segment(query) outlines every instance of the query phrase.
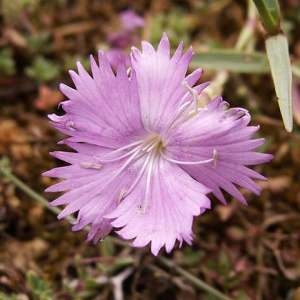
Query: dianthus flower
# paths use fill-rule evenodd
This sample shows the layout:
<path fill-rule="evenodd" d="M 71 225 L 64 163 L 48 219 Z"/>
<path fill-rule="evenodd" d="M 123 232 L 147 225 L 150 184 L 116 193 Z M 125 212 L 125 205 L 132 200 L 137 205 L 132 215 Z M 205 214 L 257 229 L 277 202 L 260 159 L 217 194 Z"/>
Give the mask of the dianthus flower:
<path fill-rule="evenodd" d="M 95 242 L 104 237 L 114 229 L 124 239 L 132 240 L 133 246 L 143 247 L 151 242 L 151 251 L 155 256 L 163 246 L 169 253 L 173 248 L 176 241 L 191 243 L 193 238 L 192 227 L 193 219 L 211 207 L 211 202 L 207 195 L 211 191 L 221 202 L 225 203 L 222 189 L 243 203 L 247 202 L 236 186 L 241 186 L 259 195 L 260 189 L 252 179 L 265 179 L 261 175 L 246 166 L 268 162 L 272 155 L 255 152 L 255 149 L 264 143 L 264 138 L 250 138 L 259 128 L 255 126 L 249 126 L 250 116 L 247 110 L 240 108 L 229 108 L 228 103 L 217 97 L 204 106 L 199 105 L 198 97 L 209 83 L 196 84 L 203 72 L 199 69 L 186 76 L 193 53 L 191 49 L 184 53 L 182 42 L 171 57 L 168 37 L 164 34 L 156 50 L 147 42 L 142 42 L 142 52 L 134 47 L 131 52 L 131 67 L 128 71 L 124 65 L 119 65 L 117 71 L 113 71 L 104 53 L 100 52 L 98 62 L 91 56 L 91 77 L 78 62 L 78 73 L 69 71 L 76 88 L 74 89 L 63 84 L 59 87 L 69 100 L 61 102 L 65 114 L 61 116 L 53 114 L 49 116 L 54 127 L 68 136 L 63 142 L 76 152 L 52 152 L 53 156 L 70 164 L 50 170 L 45 175 L 64 179 L 46 190 L 50 192 L 66 192 L 54 201 L 51 205 L 66 205 L 59 215 L 60 219 L 78 211 L 77 221 L 73 226 L 73 230 L 79 230 L 90 224 L 88 239 Z"/>
<path fill-rule="evenodd" d="M 113 69 L 116 69 L 119 64 L 126 64 L 126 66 L 130 66 L 130 59 L 128 54 L 126 50 L 129 46 L 137 43 L 140 39 L 137 30 L 138 28 L 142 28 L 144 25 L 144 19 L 140 16 L 136 14 L 133 10 L 128 9 L 120 13 L 119 17 L 120 21 L 120 29 L 116 32 L 110 32 L 107 37 L 107 41 L 111 48 L 106 52 L 106 56 Z"/>

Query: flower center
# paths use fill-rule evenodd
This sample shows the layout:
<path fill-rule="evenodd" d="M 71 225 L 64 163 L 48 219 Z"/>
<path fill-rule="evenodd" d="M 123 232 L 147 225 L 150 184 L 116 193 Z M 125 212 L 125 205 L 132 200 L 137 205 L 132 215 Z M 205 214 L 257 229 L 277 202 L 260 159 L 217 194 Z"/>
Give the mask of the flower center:
<path fill-rule="evenodd" d="M 216 167 L 218 157 L 218 153 L 216 149 L 212 150 L 211 156 L 207 159 L 195 161 L 188 161 L 176 159 L 168 151 L 166 143 L 160 134 L 153 132 L 142 139 L 128 144 L 112 151 L 101 157 L 95 156 L 93 162 L 83 162 L 80 167 L 87 168 L 100 169 L 104 165 L 116 162 L 121 162 L 119 168 L 114 172 L 113 172 L 111 177 L 101 189 L 102 191 L 128 168 L 132 165 L 138 171 L 135 178 L 129 187 L 122 188 L 120 192 L 118 202 L 120 202 L 132 192 L 143 179 L 144 185 L 145 183 L 144 195 L 138 206 L 138 212 L 145 213 L 150 202 L 152 189 L 151 188 L 152 178 L 155 171 L 159 165 L 158 163 L 160 159 L 167 161 L 170 163 L 180 165 L 191 165 L 212 164 L 213 167 Z M 170 128 L 183 119 L 191 117 L 191 112 L 197 114 L 198 112 L 198 93 L 185 82 L 183 84 L 191 95 L 192 96 L 192 100 L 186 102 L 180 107 L 168 129 Z M 193 104 L 194 109 L 190 110 Z"/>
<path fill-rule="evenodd" d="M 128 188 L 122 188 L 119 197 L 118 202 L 120 202 L 130 194 L 139 183 L 145 174 L 145 190 L 143 198 L 138 206 L 138 212 L 145 213 L 151 197 L 151 184 L 155 166 L 159 159 L 163 159 L 171 163 L 179 165 L 193 165 L 208 164 L 212 163 L 215 168 L 218 156 L 217 150 L 213 149 L 211 158 L 205 160 L 195 161 L 185 161 L 172 158 L 166 152 L 166 144 L 160 135 L 156 133 L 151 133 L 144 139 L 136 141 L 112 151 L 102 157 L 94 157 L 95 162 L 85 162 L 81 164 L 81 167 L 86 168 L 100 169 L 103 164 L 107 164 L 119 161 L 123 161 L 118 170 L 114 172 L 109 180 L 101 190 L 102 191 L 130 166 L 138 162 L 142 162 L 138 169 L 138 171 L 134 180 Z"/>

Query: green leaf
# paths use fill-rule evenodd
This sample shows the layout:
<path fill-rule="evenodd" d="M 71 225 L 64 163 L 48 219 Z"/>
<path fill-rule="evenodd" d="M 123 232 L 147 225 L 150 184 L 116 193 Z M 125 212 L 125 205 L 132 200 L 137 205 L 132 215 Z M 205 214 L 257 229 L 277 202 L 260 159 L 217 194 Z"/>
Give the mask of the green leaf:
<path fill-rule="evenodd" d="M 269 37 L 266 41 L 266 48 L 267 54 L 269 61 L 272 76 L 274 83 L 279 105 L 285 128 L 289 132 L 291 132 L 293 128 L 292 100 L 292 73 L 288 47 L 288 41 L 286 35 L 280 34 L 275 36 Z"/>
<path fill-rule="evenodd" d="M 11 49 L 7 48 L 0 50 L 0 75 L 8 75 L 6 76 L 14 75 L 16 70 L 15 69 L 15 64 L 12 53 Z"/>
<path fill-rule="evenodd" d="M 115 251 L 115 249 L 113 241 L 108 237 L 101 241 L 100 246 L 102 256 L 113 256 Z"/>
<path fill-rule="evenodd" d="M 45 82 L 53 80 L 59 77 L 59 76 L 61 72 L 61 66 L 56 63 L 43 57 L 39 56 L 33 61 L 33 64 L 29 67 L 27 67 L 25 71 L 28 76 L 35 79 L 40 82 Z"/>
<path fill-rule="evenodd" d="M 281 20 L 280 13 L 280 8 L 277 0 L 254 0 L 254 2 L 257 8 L 261 18 L 266 30 L 271 34 L 278 33 L 280 30 L 280 18 Z"/>
<path fill-rule="evenodd" d="M 50 33 L 48 32 L 42 32 L 37 34 L 31 35 L 33 34 L 29 35 L 28 34 L 27 41 L 29 49 L 32 53 L 37 53 L 35 54 L 42 53 L 47 53 L 50 49 L 51 51 Z"/>
<path fill-rule="evenodd" d="M 53 292 L 46 282 L 35 273 L 32 271 L 28 271 L 26 275 L 27 283 L 28 286 L 34 297 L 34 299 L 45 300 L 49 300 L 53 299 Z"/>
<path fill-rule="evenodd" d="M 269 72 L 269 68 L 268 61 L 266 57 L 263 53 L 256 52 L 252 53 L 244 53 L 232 50 L 217 50 L 211 51 L 212 50 L 200 53 L 194 56 L 192 63 L 193 67 L 201 67 L 206 69 L 219 70 L 225 70 L 237 72 L 242 73 L 265 73 Z"/>

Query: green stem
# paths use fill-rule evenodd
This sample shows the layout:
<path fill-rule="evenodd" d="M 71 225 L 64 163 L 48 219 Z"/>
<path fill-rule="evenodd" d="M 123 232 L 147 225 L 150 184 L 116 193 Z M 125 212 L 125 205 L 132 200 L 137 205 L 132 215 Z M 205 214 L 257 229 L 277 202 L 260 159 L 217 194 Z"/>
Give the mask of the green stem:
<path fill-rule="evenodd" d="M 254 24 L 256 20 L 256 10 L 252 0 L 248 0 L 248 5 L 247 20 L 241 31 L 239 35 L 236 43 L 234 49 L 240 51 L 245 49 L 250 43 L 253 36 L 254 30 Z M 218 72 L 208 88 L 207 87 L 205 91 L 209 96 L 212 99 L 222 93 L 222 90 L 229 77 L 229 73 L 226 69 Z"/>
<path fill-rule="evenodd" d="M 235 45 L 235 49 L 240 51 L 245 49 L 244 48 L 250 43 L 251 39 L 253 36 L 256 20 L 256 9 L 254 4 L 252 0 L 248 0 L 248 7 L 247 20 L 239 35 L 238 39 Z"/>
<path fill-rule="evenodd" d="M 196 287 L 205 291 L 210 294 L 215 296 L 216 297 L 221 300 L 232 300 L 232 298 L 230 298 L 218 290 L 203 281 L 192 274 L 186 271 L 172 262 L 172 261 L 166 258 L 162 257 L 158 257 L 159 262 L 168 268 L 175 271 L 176 272 L 190 282 Z"/>
<path fill-rule="evenodd" d="M 13 174 L 11 172 L 8 168 L 5 167 L 0 165 L 0 175 L 1 175 L 11 182 L 17 187 L 21 190 L 27 195 L 41 204 L 56 215 L 60 213 L 62 211 L 58 208 L 49 206 L 49 204 L 48 200 L 36 192 L 32 189 L 26 184 Z M 71 216 L 70 216 L 66 218 L 69 220 L 67 221 L 73 222 L 76 220 Z"/>

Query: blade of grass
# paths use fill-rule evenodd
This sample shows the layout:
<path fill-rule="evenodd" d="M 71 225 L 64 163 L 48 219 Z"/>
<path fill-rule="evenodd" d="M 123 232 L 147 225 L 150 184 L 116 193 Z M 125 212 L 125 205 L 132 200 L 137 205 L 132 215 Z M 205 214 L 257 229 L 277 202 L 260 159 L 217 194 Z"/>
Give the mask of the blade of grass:
<path fill-rule="evenodd" d="M 288 41 L 287 37 L 282 33 L 281 24 L 281 16 L 279 4 L 277 0 L 253 0 L 257 8 L 268 35 L 265 42 L 267 55 L 271 71 L 280 110 L 285 128 L 289 132 L 291 132 L 293 128 L 292 89 L 292 70 L 289 56 Z"/>
<path fill-rule="evenodd" d="M 170 269 L 173 270 L 180 275 L 190 282 L 196 287 L 212 295 L 221 300 L 232 300 L 232 299 L 213 287 L 203 281 L 192 274 L 186 271 L 182 268 L 176 265 L 175 263 L 168 259 L 164 257 L 158 257 L 158 261 L 159 260 L 161 264 Z"/>
<path fill-rule="evenodd" d="M 287 36 L 280 34 L 275 36 L 269 37 L 266 41 L 266 47 L 267 55 L 269 60 L 271 72 L 279 105 L 285 128 L 289 132 L 291 132 L 293 128 L 292 96 L 292 73 L 289 55 Z"/>
<path fill-rule="evenodd" d="M 257 52 L 249 53 L 244 53 L 239 51 L 233 50 L 220 50 L 216 51 L 212 51 L 202 52 L 195 56 L 192 62 L 192 67 L 200 66 L 206 69 L 221 70 L 225 70 L 242 73 L 269 73 L 269 68 L 268 61 L 265 54 Z"/>
<path fill-rule="evenodd" d="M 279 5 L 277 0 L 253 0 L 256 6 L 261 18 L 264 25 L 269 34 L 275 34 L 279 32 L 280 32 L 280 18 L 281 20 L 280 14 L 280 10 Z"/>

